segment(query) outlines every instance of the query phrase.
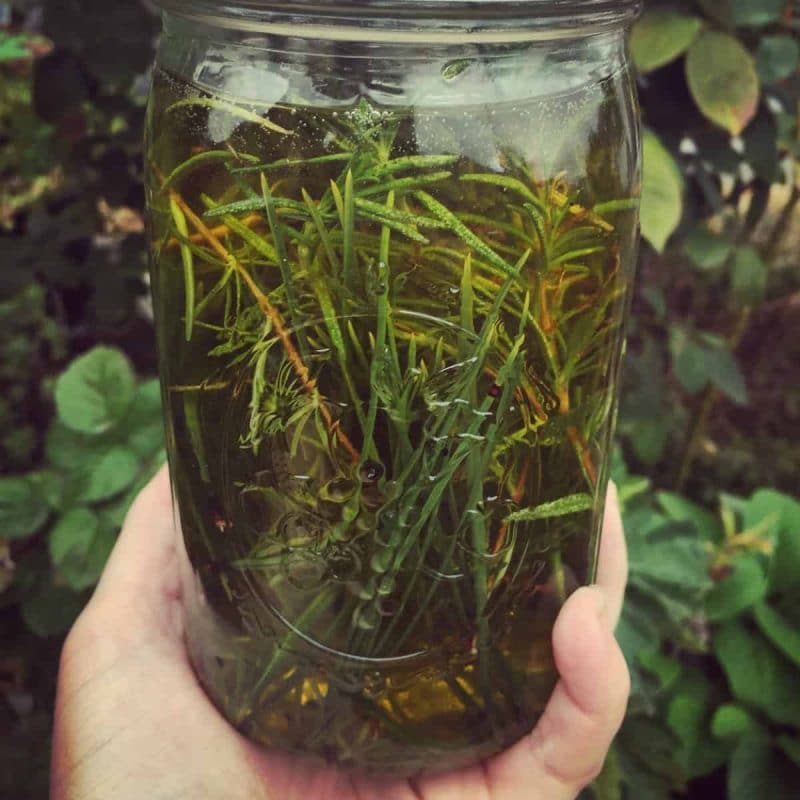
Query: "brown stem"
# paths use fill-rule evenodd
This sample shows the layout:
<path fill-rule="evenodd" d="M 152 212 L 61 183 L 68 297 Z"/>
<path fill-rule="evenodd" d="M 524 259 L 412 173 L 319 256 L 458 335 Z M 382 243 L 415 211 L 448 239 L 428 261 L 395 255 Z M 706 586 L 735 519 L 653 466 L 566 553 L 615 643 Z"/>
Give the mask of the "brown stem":
<path fill-rule="evenodd" d="M 585 438 L 579 429 L 575 426 L 568 426 L 567 435 L 575 450 L 587 479 L 592 489 L 596 487 L 598 479 L 598 471 L 590 452 Z M 568 388 L 562 385 L 559 389 L 559 412 L 562 417 L 570 414 L 571 406 Z"/>
<path fill-rule="evenodd" d="M 719 391 L 714 387 L 708 387 L 704 393 L 699 413 L 693 421 L 691 425 L 680 463 L 675 483 L 675 493 L 683 493 L 690 474 L 696 452 L 705 432 L 706 425 L 719 397 Z"/>
<path fill-rule="evenodd" d="M 593 489 L 597 486 L 598 473 L 585 439 L 581 432 L 574 426 L 568 426 L 567 435 L 575 450 L 586 478 Z M 544 278 L 540 277 L 539 292 L 541 323 L 542 330 L 548 338 L 551 338 L 554 329 L 553 320 L 549 310 L 547 293 Z M 559 415 L 564 416 L 569 414 L 571 407 L 568 387 L 559 384 L 558 388 L 559 404 Z"/>
<path fill-rule="evenodd" d="M 590 482 L 592 490 L 596 487 L 598 480 L 598 474 L 596 466 L 589 451 L 589 448 L 584 436 L 576 427 L 570 426 L 567 430 L 567 434 L 575 449 L 579 456 L 581 463 L 586 475 Z"/>
<path fill-rule="evenodd" d="M 250 274 L 227 249 L 218 238 L 195 213 L 187 203 L 175 190 L 171 190 L 170 194 L 175 203 L 179 206 L 187 219 L 209 245 L 227 264 L 238 272 L 250 291 L 264 315 L 270 320 L 282 344 L 288 358 L 307 393 L 319 401 L 320 397 L 316 383 L 297 351 L 280 313 L 272 304 Z M 336 435 L 342 445 L 355 463 L 360 462 L 360 454 L 347 435 L 333 418 L 329 410 L 322 402 L 317 402 L 320 412 L 329 430 Z"/>
<path fill-rule="evenodd" d="M 512 494 L 512 500 L 515 505 L 519 505 L 523 499 L 532 457 L 528 456 L 524 464 Z M 504 522 L 499 530 L 497 539 L 494 547 L 492 551 L 493 555 L 497 555 L 502 549 L 505 544 L 508 528 L 508 524 Z"/>
<path fill-rule="evenodd" d="M 542 330 L 550 337 L 553 333 L 554 329 L 553 325 L 553 321 L 549 311 L 548 302 L 546 282 L 543 276 L 539 280 L 539 294 L 541 321 Z"/>
<path fill-rule="evenodd" d="M 231 229 L 226 225 L 220 225 L 209 229 L 212 234 L 218 238 L 222 238 L 229 234 Z M 252 227 L 263 219 L 259 214 L 251 214 L 241 220 L 241 223 L 247 227 Z M 206 241 L 206 237 L 201 233 L 197 233 L 190 236 L 189 239 L 193 244 L 199 244 Z M 179 247 L 181 243 L 177 238 L 173 237 L 167 242 L 166 249 L 175 249 Z"/>

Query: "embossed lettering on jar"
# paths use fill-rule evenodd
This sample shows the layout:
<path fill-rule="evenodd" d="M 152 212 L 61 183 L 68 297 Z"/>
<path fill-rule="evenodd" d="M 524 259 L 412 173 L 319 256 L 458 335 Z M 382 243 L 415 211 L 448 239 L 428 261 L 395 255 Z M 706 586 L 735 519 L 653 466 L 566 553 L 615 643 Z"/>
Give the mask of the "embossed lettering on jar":
<path fill-rule="evenodd" d="M 576 0 L 572 3 L 404 0 L 360 4 L 240 2 L 164 0 L 164 26 L 149 108 L 147 158 L 153 285 L 172 482 L 187 555 L 188 642 L 194 666 L 211 699 L 239 730 L 264 746 L 310 755 L 341 765 L 401 775 L 466 765 L 508 747 L 534 726 L 556 682 L 550 639 L 555 618 L 568 595 L 593 577 L 610 456 L 625 317 L 636 252 L 639 146 L 634 88 L 626 56 L 626 33 L 638 5 L 631 1 Z"/>

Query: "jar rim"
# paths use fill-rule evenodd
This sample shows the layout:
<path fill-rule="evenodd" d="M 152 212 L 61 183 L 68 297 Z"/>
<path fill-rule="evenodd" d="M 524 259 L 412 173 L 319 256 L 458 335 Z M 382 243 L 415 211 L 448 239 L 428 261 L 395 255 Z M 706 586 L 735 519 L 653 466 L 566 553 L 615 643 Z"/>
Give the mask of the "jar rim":
<path fill-rule="evenodd" d="M 565 36 L 581 32 L 599 32 L 629 24 L 640 13 L 642 0 L 343 0 L 189 0 L 154 0 L 167 13 L 203 21 L 214 26 L 281 33 L 298 36 L 316 35 L 325 38 L 370 39 L 380 32 L 380 38 L 448 37 L 468 35 L 472 38 L 498 40 L 525 35 Z"/>

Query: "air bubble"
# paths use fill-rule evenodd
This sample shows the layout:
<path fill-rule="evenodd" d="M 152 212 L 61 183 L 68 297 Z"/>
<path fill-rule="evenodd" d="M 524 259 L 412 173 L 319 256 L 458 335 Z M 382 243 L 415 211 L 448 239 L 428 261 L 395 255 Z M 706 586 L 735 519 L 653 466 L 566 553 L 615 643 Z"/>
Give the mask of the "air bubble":
<path fill-rule="evenodd" d="M 359 470 L 359 479 L 364 484 L 375 484 L 385 475 L 385 468 L 380 462 L 369 460 L 362 464 Z"/>

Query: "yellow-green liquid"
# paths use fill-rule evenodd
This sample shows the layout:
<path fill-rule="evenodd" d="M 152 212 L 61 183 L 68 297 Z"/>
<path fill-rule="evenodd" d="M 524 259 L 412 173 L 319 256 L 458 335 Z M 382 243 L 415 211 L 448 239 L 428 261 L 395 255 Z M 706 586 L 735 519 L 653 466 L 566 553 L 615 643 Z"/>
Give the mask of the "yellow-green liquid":
<path fill-rule="evenodd" d="M 534 725 L 556 681 L 549 636 L 567 594 L 592 579 L 636 217 L 629 188 L 603 160 L 602 131 L 590 149 L 597 159 L 573 185 L 565 175 L 548 175 L 504 142 L 520 126 L 533 125 L 536 108 L 392 109 L 361 101 L 335 111 L 275 105 L 268 114 L 216 98 L 159 71 L 155 76 L 149 135 L 153 251 L 152 272 L 173 483 L 187 550 L 197 578 L 190 601 L 189 639 L 193 662 L 211 697 L 242 732 L 268 747 L 315 755 L 338 764 L 400 774 L 465 765 L 513 743 Z M 485 130 L 491 132 L 494 155 L 484 155 Z"/>

